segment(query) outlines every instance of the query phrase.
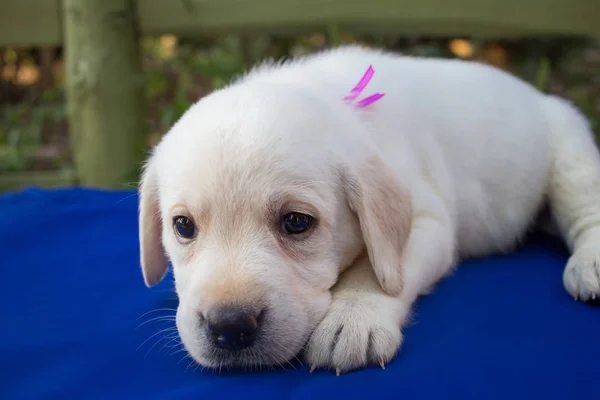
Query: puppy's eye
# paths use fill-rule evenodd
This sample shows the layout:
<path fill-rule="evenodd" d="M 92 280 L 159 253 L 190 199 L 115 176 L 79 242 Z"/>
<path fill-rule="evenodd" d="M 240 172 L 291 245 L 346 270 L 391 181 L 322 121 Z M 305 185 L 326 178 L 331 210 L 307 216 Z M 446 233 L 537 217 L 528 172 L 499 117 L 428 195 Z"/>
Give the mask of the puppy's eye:
<path fill-rule="evenodd" d="M 173 220 L 175 232 L 181 237 L 186 239 L 190 239 L 194 237 L 196 233 L 196 229 L 194 224 L 189 218 L 182 216 L 176 216 Z"/>
<path fill-rule="evenodd" d="M 304 214 L 295 212 L 291 212 L 283 216 L 281 223 L 281 228 L 284 233 L 291 234 L 300 234 L 306 232 L 311 226 L 313 221 L 313 217 L 309 215 Z"/>

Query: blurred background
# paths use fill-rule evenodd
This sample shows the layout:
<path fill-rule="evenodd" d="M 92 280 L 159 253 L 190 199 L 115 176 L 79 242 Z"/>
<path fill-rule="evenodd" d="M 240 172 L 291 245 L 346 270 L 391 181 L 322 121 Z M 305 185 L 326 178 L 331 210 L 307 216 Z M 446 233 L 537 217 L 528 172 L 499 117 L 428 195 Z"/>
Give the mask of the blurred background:
<path fill-rule="evenodd" d="M 417 56 L 459 58 L 490 64 L 526 79 L 541 90 L 569 98 L 587 115 L 596 133 L 600 133 L 600 12 L 599 0 L 479 1 L 362 1 L 218 0 L 182 1 L 110 0 L 34 1 L 0 0 L 0 192 L 18 190 L 31 185 L 46 187 L 81 185 L 106 188 L 135 188 L 142 158 L 191 104 L 264 58 L 282 58 L 304 54 L 347 43 L 357 42 Z"/>

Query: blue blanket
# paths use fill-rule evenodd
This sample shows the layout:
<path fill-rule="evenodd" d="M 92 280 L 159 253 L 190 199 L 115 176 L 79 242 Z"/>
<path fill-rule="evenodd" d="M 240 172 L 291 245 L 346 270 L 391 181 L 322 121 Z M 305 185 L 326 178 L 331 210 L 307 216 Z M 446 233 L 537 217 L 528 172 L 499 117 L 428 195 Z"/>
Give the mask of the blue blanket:
<path fill-rule="evenodd" d="M 419 301 L 413 323 L 404 331 L 406 338 L 402 352 L 386 369 L 372 368 L 336 377 L 332 372 L 321 371 L 311 374 L 299 364 L 283 370 L 241 373 L 235 371 L 218 374 L 198 368 L 185 356 L 175 334 L 173 316 L 177 303 L 171 276 L 151 290 L 144 286 L 138 266 L 137 199 L 135 192 L 70 189 L 51 191 L 32 189 L 0 196 L 0 322 L 0 399 L 13 399 L 310 399 L 339 397 L 346 399 L 583 399 L 600 399 L 600 308 L 575 302 L 563 289 L 561 278 L 567 255 L 562 245 L 536 237 L 512 255 L 465 262 L 455 275 L 440 284 L 435 292 Z"/>

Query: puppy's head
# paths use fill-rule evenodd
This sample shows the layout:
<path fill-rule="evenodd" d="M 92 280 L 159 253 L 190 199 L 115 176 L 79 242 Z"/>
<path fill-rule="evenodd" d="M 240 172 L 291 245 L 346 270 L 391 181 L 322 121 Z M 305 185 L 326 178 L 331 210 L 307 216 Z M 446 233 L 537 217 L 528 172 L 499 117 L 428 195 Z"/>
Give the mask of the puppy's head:
<path fill-rule="evenodd" d="M 196 361 L 207 367 L 281 364 L 297 354 L 326 312 L 331 301 L 330 290 L 340 274 L 362 252 L 367 250 L 382 288 L 393 295 L 401 289 L 400 256 L 410 225 L 410 209 L 407 197 L 393 175 L 379 157 L 352 132 L 360 122 L 341 107 L 328 110 L 300 91 L 263 85 L 256 87 L 249 83 L 215 92 L 191 107 L 155 149 L 146 166 L 140 189 L 140 239 L 142 272 L 147 285 L 152 286 L 162 279 L 171 260 L 179 301 L 177 325 L 183 344 Z"/>

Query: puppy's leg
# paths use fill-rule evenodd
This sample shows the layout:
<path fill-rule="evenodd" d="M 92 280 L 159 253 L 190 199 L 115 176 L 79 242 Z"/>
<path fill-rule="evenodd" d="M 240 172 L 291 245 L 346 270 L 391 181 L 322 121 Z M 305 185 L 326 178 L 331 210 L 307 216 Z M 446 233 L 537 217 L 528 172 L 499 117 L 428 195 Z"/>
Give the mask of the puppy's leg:
<path fill-rule="evenodd" d="M 343 273 L 336 286 L 332 290 L 332 303 L 328 312 L 311 336 L 306 351 L 306 358 L 312 369 L 321 368 L 333 369 L 339 373 L 371 365 L 379 364 L 383 367 L 395 356 L 402 342 L 401 328 L 406 325 L 412 305 L 419 295 L 423 294 L 441 278 L 450 272 L 455 260 L 454 231 L 450 220 L 444 212 L 440 202 L 437 210 L 416 210 L 411 231 L 403 256 L 403 271 L 404 287 L 399 297 L 393 297 L 385 294 L 379 284 L 366 255 L 360 258 L 347 270 Z"/>
<path fill-rule="evenodd" d="M 600 156 L 587 121 L 577 110 L 559 98 L 549 97 L 544 104 L 544 109 L 551 121 L 553 152 L 553 163 L 549 181 L 548 193 L 553 215 L 561 233 L 572 253 L 564 272 L 563 281 L 566 289 L 574 298 L 584 301 L 600 299 Z"/>
<path fill-rule="evenodd" d="M 306 359 L 312 370 L 319 368 L 335 369 L 338 375 L 343 372 L 377 363 L 384 365 L 394 356 L 400 346 L 402 340 L 401 327 L 408 316 L 410 305 L 399 299 L 386 295 L 380 287 L 368 258 L 365 254 L 343 273 L 339 281 L 332 291 L 332 302 L 327 314 L 312 334 L 306 350 Z"/>

